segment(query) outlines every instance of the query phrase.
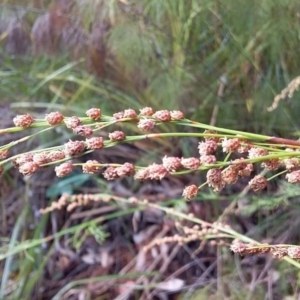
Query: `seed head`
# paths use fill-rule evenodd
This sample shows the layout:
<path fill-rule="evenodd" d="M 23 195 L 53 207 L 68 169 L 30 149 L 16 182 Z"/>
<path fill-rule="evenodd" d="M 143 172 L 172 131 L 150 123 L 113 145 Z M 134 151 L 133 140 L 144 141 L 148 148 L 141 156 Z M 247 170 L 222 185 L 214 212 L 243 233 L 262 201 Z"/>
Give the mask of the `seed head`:
<path fill-rule="evenodd" d="M 162 165 L 154 163 L 152 165 L 148 166 L 149 176 L 150 179 L 159 180 L 163 179 L 165 177 L 169 174 L 168 170 Z"/>
<path fill-rule="evenodd" d="M 203 138 L 206 140 L 204 141 L 209 141 L 211 140 L 216 142 L 217 144 L 220 140 L 220 138 L 218 137 L 211 136 L 207 136 Z M 213 130 L 206 130 L 202 133 L 207 134 L 217 134 L 219 133 Z"/>
<path fill-rule="evenodd" d="M 170 113 L 172 120 L 177 120 L 184 119 L 185 117 L 183 113 L 183 112 L 176 110 L 172 111 L 170 111 Z"/>
<path fill-rule="evenodd" d="M 222 171 L 219 169 L 209 169 L 207 173 L 207 181 L 209 186 L 213 187 L 214 191 L 218 192 L 222 190 L 225 186 L 225 182 L 223 180 L 222 175 Z"/>
<path fill-rule="evenodd" d="M 158 121 L 165 122 L 171 121 L 171 116 L 169 111 L 167 110 L 158 110 L 160 111 L 156 111 L 152 116 L 154 118 L 158 120 Z"/>
<path fill-rule="evenodd" d="M 245 153 L 249 151 L 253 146 L 252 145 L 249 141 L 245 140 L 240 140 L 240 145 L 237 150 L 238 153 Z"/>
<path fill-rule="evenodd" d="M 4 170 L 4 169 L 0 164 L 0 176 L 3 174 Z"/>
<path fill-rule="evenodd" d="M 222 144 L 223 152 L 227 153 L 237 151 L 240 146 L 240 140 L 238 138 L 234 138 L 230 139 L 225 138 L 222 140 Z"/>
<path fill-rule="evenodd" d="M 270 159 L 265 161 L 260 165 L 267 170 L 273 171 L 278 169 L 280 165 L 280 162 L 278 158 L 273 158 L 275 159 Z"/>
<path fill-rule="evenodd" d="M 152 108 L 150 107 L 146 107 L 141 109 L 140 110 L 140 115 L 145 116 L 152 116 L 153 114 L 154 113 Z"/>
<path fill-rule="evenodd" d="M 237 182 L 238 178 L 238 173 L 234 167 L 232 166 L 230 166 L 226 168 L 222 171 L 222 179 L 225 184 L 233 184 Z"/>
<path fill-rule="evenodd" d="M 134 169 L 135 169 L 133 164 L 127 162 L 122 165 L 116 168 L 116 172 L 118 176 L 119 177 L 123 177 L 132 175 L 134 173 Z"/>
<path fill-rule="evenodd" d="M 116 167 L 108 167 L 103 173 L 104 178 L 108 180 L 113 180 L 119 177 L 117 173 Z"/>
<path fill-rule="evenodd" d="M 200 156 L 201 155 L 210 155 L 214 153 L 217 149 L 218 145 L 215 141 L 211 140 L 208 140 L 204 142 L 200 142 L 198 146 Z"/>
<path fill-rule="evenodd" d="M 82 141 L 75 141 L 69 140 L 69 142 L 65 143 L 64 146 L 64 153 L 71 156 L 79 154 L 83 152 L 84 152 L 85 148 L 85 143 Z"/>
<path fill-rule="evenodd" d="M 124 118 L 124 111 L 122 111 L 120 112 L 114 113 L 113 116 L 114 119 L 117 120 Z"/>
<path fill-rule="evenodd" d="M 249 149 L 248 153 L 248 157 L 251 159 L 257 158 L 268 155 L 268 151 L 264 149 L 252 147 L 253 148 Z"/>
<path fill-rule="evenodd" d="M 63 177 L 68 175 L 72 172 L 73 168 L 73 164 L 70 162 L 67 162 L 63 163 L 58 166 L 56 166 L 54 170 L 55 170 L 57 178 L 58 177 Z"/>
<path fill-rule="evenodd" d="M 150 119 L 140 119 L 137 125 L 138 128 L 143 131 L 150 131 L 154 129 L 155 125 L 156 124 L 154 120 Z"/>
<path fill-rule="evenodd" d="M 28 162 L 32 162 L 33 160 L 33 154 L 29 152 L 30 153 L 26 153 L 22 154 L 15 159 L 15 162 L 16 166 L 19 166 L 23 164 Z"/>
<path fill-rule="evenodd" d="M 96 160 L 90 160 L 86 161 L 82 166 L 83 173 L 95 174 L 99 173 L 102 168 L 103 167 L 99 166 L 99 162 Z"/>
<path fill-rule="evenodd" d="M 92 108 L 86 111 L 86 115 L 90 118 L 94 120 L 97 120 L 101 118 L 102 114 L 100 109 L 96 108 Z"/>
<path fill-rule="evenodd" d="M 286 178 L 289 183 L 299 183 L 300 181 L 300 170 L 295 170 L 297 171 L 294 171 L 290 173 L 286 174 Z"/>
<path fill-rule="evenodd" d="M 298 158 L 286 158 L 288 159 L 284 159 L 282 163 L 283 163 L 284 167 L 289 171 L 293 171 L 299 167 L 299 162 Z"/>
<path fill-rule="evenodd" d="M 93 135 L 93 133 L 94 133 L 92 128 L 88 126 L 84 126 L 80 125 L 78 126 L 74 128 L 73 127 L 73 132 L 78 135 L 86 137 L 89 137 Z"/>
<path fill-rule="evenodd" d="M 280 259 L 284 257 L 288 254 L 287 248 L 275 247 L 273 247 L 270 251 L 273 257 L 274 257 L 278 259 Z"/>
<path fill-rule="evenodd" d="M 253 179 L 248 182 L 250 183 L 248 183 L 251 189 L 255 192 L 262 190 L 267 186 L 267 179 L 261 175 L 256 175 Z"/>
<path fill-rule="evenodd" d="M 126 109 L 128 110 L 124 110 L 124 116 L 122 117 L 127 118 L 136 118 L 137 116 L 137 112 L 136 114 L 135 110 L 131 109 Z"/>
<path fill-rule="evenodd" d="M 200 161 L 202 165 L 210 165 L 216 163 L 216 157 L 213 155 L 201 155 L 200 157 Z"/>
<path fill-rule="evenodd" d="M 103 142 L 103 138 L 101 137 L 92 137 L 85 140 L 85 141 L 87 149 L 99 149 L 103 148 L 104 144 Z"/>
<path fill-rule="evenodd" d="M 73 117 L 65 118 L 64 121 L 67 128 L 73 129 L 81 125 L 82 123 L 80 119 L 76 116 L 71 116 Z"/>
<path fill-rule="evenodd" d="M 34 162 L 26 162 L 21 165 L 20 164 L 19 171 L 20 173 L 24 175 L 31 175 L 35 173 L 36 173 L 39 168 L 38 164 L 37 164 Z"/>
<path fill-rule="evenodd" d="M 287 255 L 292 258 L 295 259 L 300 259 L 300 247 L 298 246 L 290 246 L 292 247 L 288 247 L 287 250 Z"/>
<path fill-rule="evenodd" d="M 28 114 L 23 114 L 25 115 L 17 115 L 13 120 L 13 121 L 15 125 L 15 126 L 20 127 L 26 128 L 30 126 L 34 121 L 33 117 L 32 116 Z"/>
<path fill-rule="evenodd" d="M 52 162 L 64 159 L 65 157 L 65 155 L 63 151 L 58 150 L 55 150 L 48 152 L 47 156 L 48 160 L 48 161 Z"/>
<path fill-rule="evenodd" d="M 191 169 L 198 169 L 200 165 L 200 160 L 198 158 L 192 157 L 188 157 L 190 158 L 181 158 L 181 164 L 184 168 Z"/>
<path fill-rule="evenodd" d="M 238 240 L 234 240 L 231 245 L 230 248 L 232 252 L 233 250 L 233 252 L 241 255 L 245 254 L 245 253 L 247 250 L 247 245 L 244 243 Z"/>
<path fill-rule="evenodd" d="M 238 175 L 242 177 L 249 177 L 252 172 L 254 169 L 253 165 L 252 163 L 248 163 L 244 168 L 238 171 Z"/>
<path fill-rule="evenodd" d="M 254 168 L 252 163 L 246 163 L 244 158 L 239 158 L 241 159 L 236 159 L 232 161 L 232 163 L 231 167 L 235 169 L 238 173 L 239 176 L 244 177 L 249 177 Z"/>
<path fill-rule="evenodd" d="M 167 171 L 171 172 L 175 172 L 181 169 L 182 167 L 181 163 L 181 159 L 177 157 L 170 157 L 164 156 L 162 160 L 163 164 L 163 165 L 167 170 Z"/>
<path fill-rule="evenodd" d="M 47 153 L 41 152 L 39 153 L 35 153 L 33 156 L 33 162 L 34 162 L 39 166 L 45 164 L 47 164 L 49 162 L 49 158 Z"/>
<path fill-rule="evenodd" d="M 4 150 L 0 150 L 0 160 L 5 159 L 7 158 L 9 154 L 9 150 L 7 149 L 2 149 Z"/>
<path fill-rule="evenodd" d="M 149 172 L 148 168 L 144 168 L 139 170 L 135 173 L 134 179 L 138 180 L 143 181 L 149 178 Z"/>
<path fill-rule="evenodd" d="M 64 117 L 61 113 L 57 111 L 58 112 L 52 112 L 48 114 L 46 114 L 45 119 L 48 123 L 48 124 L 52 126 L 60 124 L 64 119 Z"/>
<path fill-rule="evenodd" d="M 126 137 L 125 133 L 121 131 L 115 131 L 111 133 L 109 133 L 109 139 L 112 141 L 123 141 Z"/>
<path fill-rule="evenodd" d="M 196 197 L 196 196 L 198 192 L 198 187 L 195 185 L 191 185 L 184 188 L 186 189 L 183 190 L 183 194 L 182 195 L 186 200 L 190 200 Z"/>

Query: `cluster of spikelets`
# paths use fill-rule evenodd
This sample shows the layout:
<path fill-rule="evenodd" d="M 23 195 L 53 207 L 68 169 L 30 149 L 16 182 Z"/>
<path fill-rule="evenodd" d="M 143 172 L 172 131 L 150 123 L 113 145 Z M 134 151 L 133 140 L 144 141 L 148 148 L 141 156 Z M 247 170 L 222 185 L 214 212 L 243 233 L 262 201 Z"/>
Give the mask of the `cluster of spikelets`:
<path fill-rule="evenodd" d="M 249 243 L 247 244 L 237 240 L 234 240 L 231 245 L 231 247 L 230 247 L 233 252 L 243 256 L 249 255 L 262 254 L 270 253 L 274 258 L 276 258 L 280 259 L 287 256 L 293 259 L 300 259 L 300 246 L 280 244 L 278 245 L 263 244 L 253 243 Z"/>
<path fill-rule="evenodd" d="M 180 221 L 175 222 L 175 226 L 178 231 L 178 233 L 170 236 L 166 236 L 162 238 L 158 238 L 153 241 L 146 246 L 143 247 L 144 251 L 147 251 L 153 247 L 158 246 L 164 244 L 177 244 L 181 246 L 194 241 L 209 241 L 210 246 L 224 246 L 228 244 L 223 237 L 226 235 L 217 228 L 221 228 L 230 229 L 229 225 L 218 222 L 203 224 L 202 225 L 196 224 L 191 227 L 187 226 L 183 226 Z M 189 214 L 188 217 L 194 217 L 193 214 Z M 200 245 L 200 248 L 204 246 L 204 245 Z M 168 210 L 170 214 L 170 207 Z"/>
<path fill-rule="evenodd" d="M 70 129 L 77 135 L 82 136 L 86 140 L 70 140 L 63 145 L 49 149 L 37 150 L 17 155 L 7 159 L 9 155 L 9 146 L 0 147 L 0 159 L 5 161 L 0 162 L 0 174 L 3 170 L 3 162 L 11 161 L 23 175 L 31 175 L 35 173 L 42 167 L 52 164 L 57 164 L 55 171 L 58 177 L 69 175 L 76 166 L 81 166 L 83 173 L 95 174 L 102 172 L 105 179 L 110 180 L 127 176 L 133 176 L 137 180 L 160 180 L 171 174 L 184 170 L 207 170 L 206 182 L 214 191 L 219 192 L 227 185 L 236 183 L 240 177 L 250 177 L 254 168 L 253 163 L 258 162 L 268 171 L 274 171 L 280 168 L 284 168 L 287 180 L 292 183 L 300 183 L 300 174 L 297 147 L 287 148 L 283 145 L 268 147 L 260 146 L 250 139 L 240 138 L 233 135 L 224 135 L 215 130 L 205 130 L 203 134 L 203 140 L 198 142 L 199 157 L 176 157 L 164 156 L 161 163 L 154 163 L 146 167 L 136 166 L 128 162 L 121 164 L 107 164 L 94 160 L 89 160 L 84 163 L 72 163 L 72 159 L 89 152 L 102 149 L 110 143 L 110 145 L 125 141 L 131 142 L 124 132 L 119 130 L 110 132 L 106 141 L 103 137 L 96 136 L 97 131 L 108 124 L 114 124 L 120 122 L 134 122 L 141 131 L 148 132 L 153 130 L 158 123 L 169 122 L 190 121 L 185 119 L 184 114 L 180 111 L 174 111 L 162 110 L 154 112 L 151 107 L 144 107 L 138 115 L 132 108 L 116 113 L 111 117 L 102 116 L 101 110 L 97 108 L 88 109 L 85 117 L 80 118 L 76 116 L 68 117 L 64 116 L 59 112 L 52 112 L 46 115 L 43 120 L 36 120 L 29 114 L 15 116 L 13 123 L 22 130 L 29 127 L 38 127 L 39 122 L 44 122 L 44 126 L 50 127 L 63 125 Z M 256 175 L 249 182 L 250 187 L 255 191 L 260 191 L 267 186 L 268 179 L 261 175 Z M 193 184 L 186 187 L 183 192 L 183 197 L 189 200 L 196 196 L 200 187 Z M 216 155 L 219 148 L 229 158 L 232 153 L 236 153 L 239 158 L 229 161 L 218 161 Z M 276 153 L 280 150 L 281 156 L 276 157 Z M 287 155 L 282 155 L 283 151 Z"/>

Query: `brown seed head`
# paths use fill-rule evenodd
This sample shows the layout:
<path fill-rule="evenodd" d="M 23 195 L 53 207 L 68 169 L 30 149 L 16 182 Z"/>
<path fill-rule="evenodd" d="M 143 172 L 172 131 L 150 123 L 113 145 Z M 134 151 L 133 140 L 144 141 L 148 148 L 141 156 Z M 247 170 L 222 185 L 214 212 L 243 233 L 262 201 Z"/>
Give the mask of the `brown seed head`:
<path fill-rule="evenodd" d="M 120 111 L 122 112 L 118 112 L 113 114 L 113 118 L 117 120 L 124 118 L 124 111 Z"/>
<path fill-rule="evenodd" d="M 184 168 L 191 169 L 198 169 L 200 166 L 200 160 L 198 158 L 192 157 L 188 157 L 190 158 L 181 158 L 181 164 Z"/>
<path fill-rule="evenodd" d="M 82 165 L 82 169 L 83 173 L 95 174 L 99 173 L 102 168 L 102 166 L 99 166 L 99 162 L 96 160 L 88 160 L 87 162 Z"/>
<path fill-rule="evenodd" d="M 64 153 L 71 156 L 79 154 L 83 152 L 84 152 L 85 148 L 85 143 L 82 141 L 75 141 L 69 140 L 69 142 L 65 143 L 64 146 Z"/>
<path fill-rule="evenodd" d="M 253 146 L 252 145 L 249 141 L 245 140 L 240 140 L 240 145 L 237 150 L 238 153 L 245 153 L 249 151 Z"/>
<path fill-rule="evenodd" d="M 7 149 L 2 149 L 4 150 L 0 150 L 0 160 L 5 159 L 7 158 L 9 154 L 9 150 Z"/>
<path fill-rule="evenodd" d="M 94 120 L 97 120 L 101 118 L 102 114 L 100 109 L 96 108 L 92 108 L 86 111 L 86 115 L 90 118 Z"/>
<path fill-rule="evenodd" d="M 241 255 L 245 254 L 245 253 L 247 250 L 247 245 L 244 243 L 238 240 L 234 240 L 231 245 L 230 248 L 232 252 L 233 250 L 233 252 Z"/>
<path fill-rule="evenodd" d="M 222 179 L 225 184 L 233 184 L 237 182 L 238 178 L 238 173 L 234 167 L 232 166 L 230 166 L 226 168 L 222 171 Z"/>
<path fill-rule="evenodd" d="M 292 247 L 288 247 L 287 250 L 287 255 L 292 258 L 295 259 L 300 259 L 300 247 L 298 246 L 290 246 Z"/>
<path fill-rule="evenodd" d="M 17 115 L 13 120 L 13 121 L 15 125 L 16 126 L 26 128 L 30 126 L 34 121 L 33 117 L 32 116 L 28 114 L 23 114 L 25 115 Z"/>
<path fill-rule="evenodd" d="M 241 159 L 236 159 L 232 161 L 232 163 L 231 167 L 235 169 L 237 171 L 239 176 L 244 177 L 249 177 L 254 168 L 252 163 L 246 163 L 244 158 L 239 158 Z"/>
<path fill-rule="evenodd" d="M 143 181 L 149 178 L 149 172 L 148 168 L 144 168 L 139 170 L 135 173 L 134 179 L 138 180 Z"/>
<path fill-rule="evenodd" d="M 216 142 L 217 144 L 220 140 L 220 138 L 218 137 L 211 136 L 207 136 L 203 138 L 206 140 L 204 141 L 207 141 L 211 140 Z M 202 133 L 207 134 L 218 134 L 217 131 L 211 130 L 206 130 Z"/>
<path fill-rule="evenodd" d="M 215 141 L 211 140 L 208 140 L 204 142 L 200 142 L 198 146 L 200 156 L 201 155 L 210 155 L 214 153 L 217 149 L 218 145 Z"/>
<path fill-rule="evenodd" d="M 30 153 L 26 153 L 22 154 L 15 159 L 15 164 L 18 166 L 28 162 L 32 162 L 33 160 L 33 154 L 29 152 Z"/>
<path fill-rule="evenodd" d="M 133 164 L 127 162 L 122 165 L 116 168 L 116 170 L 118 177 L 123 177 L 132 175 L 134 173 L 134 169 L 135 169 Z"/>
<path fill-rule="evenodd" d="M 262 190 L 267 186 L 267 179 L 261 175 L 256 175 L 253 179 L 248 182 L 250 183 L 248 183 L 251 189 L 255 192 Z"/>
<path fill-rule="evenodd" d="M 154 163 L 149 166 L 148 165 L 149 177 L 150 179 L 159 180 L 160 180 L 167 176 L 169 173 L 166 168 L 162 165 Z"/>
<path fill-rule="evenodd" d="M 171 172 L 175 172 L 181 169 L 182 167 L 181 163 L 181 159 L 177 157 L 172 157 L 164 156 L 162 160 L 163 164 L 163 165 L 167 170 L 167 171 Z"/>
<path fill-rule="evenodd" d="M 54 150 L 49 152 L 48 152 L 47 156 L 49 161 L 53 162 L 56 161 L 61 160 L 65 158 L 65 155 L 63 151 L 58 150 Z"/>
<path fill-rule="evenodd" d="M 213 155 L 201 155 L 200 157 L 200 161 L 202 165 L 208 165 L 216 163 L 216 157 Z"/>
<path fill-rule="evenodd" d="M 116 167 L 108 167 L 103 173 L 104 178 L 108 180 L 113 180 L 119 177 L 117 173 Z"/>
<path fill-rule="evenodd" d="M 288 254 L 287 252 L 287 248 L 278 247 L 274 246 L 275 247 L 271 248 L 270 252 L 274 258 L 280 259 L 284 257 Z"/>
<path fill-rule="evenodd" d="M 127 109 L 125 110 L 124 111 L 124 116 L 122 117 L 127 118 L 136 118 L 137 116 L 137 112 L 136 114 L 135 110 L 131 109 Z"/>
<path fill-rule="evenodd" d="M 80 119 L 76 116 L 71 116 L 73 117 L 65 118 L 64 121 L 67 128 L 73 129 L 81 125 L 82 123 Z"/>
<path fill-rule="evenodd" d="M 54 168 L 57 177 L 63 177 L 68 175 L 72 172 L 73 168 L 73 164 L 70 162 L 66 162 L 61 164 L 60 165 L 55 167 L 55 170 Z"/>
<path fill-rule="evenodd" d="M 227 153 L 237 151 L 240 146 L 240 140 L 237 138 L 233 138 L 229 139 L 225 138 L 222 140 L 222 144 L 223 152 Z"/>
<path fill-rule="evenodd" d="M 300 170 L 295 170 L 297 171 L 293 171 L 290 173 L 286 174 L 286 178 L 289 183 L 300 183 Z"/>
<path fill-rule="evenodd" d="M 289 171 L 293 171 L 299 167 L 299 159 L 297 158 L 286 158 L 288 159 L 284 159 L 282 163 L 287 170 Z"/>
<path fill-rule="evenodd" d="M 33 156 L 33 163 L 34 161 L 37 165 L 41 166 L 39 165 L 47 164 L 49 162 L 49 158 L 47 153 L 43 152 L 39 152 L 41 153 L 35 153 Z"/>
<path fill-rule="evenodd" d="M 170 111 L 170 113 L 172 120 L 177 120 L 184 119 L 185 117 L 183 113 L 183 112 L 176 110 L 172 111 Z"/>
<path fill-rule="evenodd" d="M 103 142 L 103 138 L 101 137 L 92 137 L 85 140 L 85 141 L 87 149 L 99 149 L 103 148 L 104 144 Z"/>
<path fill-rule="evenodd" d="M 247 163 L 246 163 L 244 158 L 238 158 L 240 159 L 236 159 L 230 162 L 233 164 L 231 166 L 237 171 L 243 170 L 247 165 Z"/>
<path fill-rule="evenodd" d="M 196 197 L 196 196 L 198 192 L 198 187 L 195 185 L 190 185 L 186 187 L 185 188 L 183 191 L 182 195 L 186 200 L 190 200 Z"/>
<path fill-rule="evenodd" d="M 141 109 L 140 110 L 140 115 L 145 116 L 152 116 L 153 114 L 154 113 L 152 108 L 150 107 L 145 107 Z"/>
<path fill-rule="evenodd" d="M 154 120 L 150 119 L 140 119 L 137 125 L 138 128 L 143 131 L 150 131 L 154 129 L 155 125 L 156 124 Z"/>
<path fill-rule="evenodd" d="M 273 171 L 278 169 L 280 165 L 280 162 L 278 158 L 273 158 L 275 159 L 270 159 L 265 161 L 260 165 L 267 170 Z"/>
<path fill-rule="evenodd" d="M 93 135 L 93 133 L 94 133 L 92 128 L 88 126 L 84 126 L 80 125 L 78 126 L 74 128 L 73 127 L 73 132 L 78 135 L 86 137 L 89 137 Z"/>
<path fill-rule="evenodd" d="M 125 140 L 126 136 L 124 132 L 122 131 L 115 131 L 111 133 L 109 133 L 109 139 L 112 141 L 121 141 Z"/>
<path fill-rule="evenodd" d="M 252 147 L 253 148 L 249 149 L 248 153 L 248 157 L 251 159 L 257 158 L 268 155 L 268 151 L 264 149 Z"/>
<path fill-rule="evenodd" d="M 214 191 L 218 192 L 224 188 L 225 187 L 225 183 L 222 178 L 222 171 L 219 169 L 209 169 L 207 173 L 207 181 L 209 186 L 213 187 Z"/>
<path fill-rule="evenodd" d="M 156 111 L 152 116 L 154 118 L 162 122 L 166 122 L 171 121 L 171 116 L 169 111 L 167 110 L 158 110 L 160 111 Z"/>
<path fill-rule="evenodd" d="M 26 162 L 19 166 L 19 172 L 24 175 L 31 175 L 35 173 L 36 173 L 39 168 L 39 166 L 34 162 Z"/>
<path fill-rule="evenodd" d="M 249 177 L 254 169 L 253 165 L 252 163 L 248 163 L 247 165 L 246 163 L 246 167 L 238 171 L 238 175 L 242 177 Z"/>
<path fill-rule="evenodd" d="M 58 112 L 52 112 L 48 114 L 46 114 L 45 119 L 48 123 L 48 124 L 52 126 L 60 124 L 64 119 L 64 117 L 61 113 L 57 111 Z"/>

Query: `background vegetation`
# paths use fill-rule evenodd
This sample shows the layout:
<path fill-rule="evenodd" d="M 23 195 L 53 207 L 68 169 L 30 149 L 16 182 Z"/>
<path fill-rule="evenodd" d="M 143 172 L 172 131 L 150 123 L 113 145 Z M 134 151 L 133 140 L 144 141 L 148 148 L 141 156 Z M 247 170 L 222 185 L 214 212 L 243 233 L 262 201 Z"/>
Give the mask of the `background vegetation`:
<path fill-rule="evenodd" d="M 149 105 L 154 109 L 181 109 L 189 119 L 221 127 L 283 137 L 295 137 L 299 128 L 298 115 L 300 103 L 295 92 L 293 99 L 281 101 L 276 111 L 267 111 L 273 99 L 299 72 L 300 3 L 296 0 L 229 0 L 225 1 L 213 0 L 119 0 L 71 1 L 65 0 L 49 1 L 37 0 L 17 1 L 3 0 L 0 4 L 0 128 L 10 127 L 14 114 L 28 111 L 37 117 L 56 109 L 67 115 L 83 115 L 87 108 L 98 107 L 107 115 L 129 108 L 138 109 Z M 94 216 L 89 214 L 95 207 L 83 210 L 86 214 L 84 219 L 73 219 L 71 214 L 64 212 L 41 217 L 38 212 L 65 191 L 73 193 L 99 191 L 113 195 L 147 197 L 171 202 L 180 210 L 195 213 L 196 206 L 201 208 L 201 216 L 214 222 L 233 199 L 238 200 L 238 208 L 229 216 L 237 230 L 260 241 L 285 242 L 299 244 L 299 188 L 278 182 L 268 191 L 260 196 L 241 193 L 246 185 L 238 186 L 221 196 L 204 189 L 195 203 L 187 206 L 181 199 L 179 189 L 192 179 L 187 175 L 182 182 L 170 181 L 165 186 L 141 185 L 128 181 L 109 184 L 100 178 L 76 174 L 67 179 L 57 180 L 48 170 L 34 180 L 24 180 L 11 168 L 1 178 L 1 240 L 0 257 L 2 261 L 0 296 L 4 299 L 43 299 L 50 298 L 68 283 L 86 279 L 80 285 L 90 292 L 91 299 L 110 299 L 112 290 L 97 294 L 97 277 L 110 283 L 120 277 L 126 281 L 122 274 L 108 270 L 97 273 L 95 265 L 82 260 L 84 251 L 80 248 L 91 235 L 105 241 L 106 234 L 117 236 L 126 233 L 128 240 L 132 240 L 130 228 L 132 208 L 126 207 L 129 218 L 121 219 L 122 209 L 104 215 L 105 229 L 93 225 Z M 197 259 L 190 254 L 199 246 L 192 244 L 188 257 L 178 261 L 177 269 L 181 266 L 206 258 L 200 269 L 210 274 L 209 278 L 198 280 L 201 276 L 194 272 L 185 288 L 168 296 L 180 299 L 270 299 L 298 299 L 299 270 L 285 262 L 279 262 L 265 257 L 238 261 L 230 252 L 218 247 L 206 249 Z M 122 162 L 129 156 L 134 161 L 152 162 L 166 155 L 193 155 L 195 140 L 171 140 L 152 143 L 140 143 L 104 152 L 102 159 L 111 162 Z M 44 135 L 30 144 L 20 146 L 16 151 L 61 144 L 71 135 L 63 131 Z M 68 227 L 88 224 L 80 239 L 73 232 L 67 233 Z M 1 145 L 15 139 L 14 135 L 0 137 Z M 173 128 L 169 124 L 163 129 L 170 132 Z M 114 238 L 105 242 L 112 247 Z M 63 244 L 59 239 L 60 234 L 65 237 Z M 172 275 L 174 270 L 169 269 L 165 274 Z M 72 273 L 72 266 L 78 268 Z"/>

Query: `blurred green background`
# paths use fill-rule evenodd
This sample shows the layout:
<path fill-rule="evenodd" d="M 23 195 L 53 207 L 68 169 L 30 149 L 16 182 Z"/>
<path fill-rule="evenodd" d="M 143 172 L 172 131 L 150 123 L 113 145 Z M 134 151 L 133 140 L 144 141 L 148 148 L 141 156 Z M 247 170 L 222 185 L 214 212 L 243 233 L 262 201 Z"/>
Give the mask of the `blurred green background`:
<path fill-rule="evenodd" d="M 61 104 L 67 109 L 80 111 L 95 105 L 100 106 L 107 114 L 129 107 L 136 109 L 146 105 L 158 109 L 181 108 L 189 117 L 202 122 L 211 122 L 215 105 L 219 108 L 214 122 L 219 126 L 287 136 L 298 127 L 297 116 L 298 108 L 297 93 L 294 100 L 279 104 L 280 108 L 271 113 L 266 112 L 275 97 L 299 72 L 299 2 L 295 0 L 233 1 L 186 1 L 176 0 L 162 1 L 158 0 L 136 1 L 66 1 L 11 1 L 3 0 L 0 7 L 1 19 L 0 33 L 1 57 L 1 101 L 22 102 L 37 106 L 47 102 L 49 108 L 55 104 Z"/>

